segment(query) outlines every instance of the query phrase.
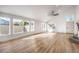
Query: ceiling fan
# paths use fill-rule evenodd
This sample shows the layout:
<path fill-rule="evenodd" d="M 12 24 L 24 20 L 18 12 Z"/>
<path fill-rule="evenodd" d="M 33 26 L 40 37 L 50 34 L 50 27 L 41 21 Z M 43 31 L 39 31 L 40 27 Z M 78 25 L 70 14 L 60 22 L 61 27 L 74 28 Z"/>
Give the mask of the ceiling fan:
<path fill-rule="evenodd" d="M 62 10 L 58 8 L 61 8 L 58 6 L 56 6 L 54 10 L 50 10 L 49 9 L 48 16 L 58 16 L 60 11 Z"/>
<path fill-rule="evenodd" d="M 49 12 L 48 16 L 58 16 L 59 14 L 59 13 L 52 10 L 52 11 Z"/>

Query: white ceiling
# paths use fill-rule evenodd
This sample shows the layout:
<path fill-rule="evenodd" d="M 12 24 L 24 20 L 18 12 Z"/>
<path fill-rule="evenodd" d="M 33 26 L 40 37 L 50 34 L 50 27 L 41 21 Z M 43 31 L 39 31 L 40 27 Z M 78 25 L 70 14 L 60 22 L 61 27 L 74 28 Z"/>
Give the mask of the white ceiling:
<path fill-rule="evenodd" d="M 17 15 L 19 15 L 31 18 L 38 20 L 47 21 L 49 18 L 48 14 L 49 10 L 55 10 L 57 8 L 56 5 L 0 5 L 0 11 L 3 12 L 9 13 Z M 60 12 L 61 14 L 65 12 L 65 11 L 70 9 L 71 11 L 74 6 L 70 5 L 72 6 L 66 5 L 68 6 L 61 5 L 63 6 L 58 6 L 58 10 L 59 9 L 63 10 Z"/>

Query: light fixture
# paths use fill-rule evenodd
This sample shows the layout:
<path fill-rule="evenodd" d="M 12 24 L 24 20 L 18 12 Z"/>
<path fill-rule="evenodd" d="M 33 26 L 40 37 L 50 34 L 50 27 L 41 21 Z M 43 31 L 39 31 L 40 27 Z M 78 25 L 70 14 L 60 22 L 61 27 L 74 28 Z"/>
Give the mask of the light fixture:
<path fill-rule="evenodd" d="M 48 15 L 49 16 L 58 16 L 60 12 L 61 11 L 60 6 L 56 5 L 54 9 L 55 10 L 49 10 Z"/>

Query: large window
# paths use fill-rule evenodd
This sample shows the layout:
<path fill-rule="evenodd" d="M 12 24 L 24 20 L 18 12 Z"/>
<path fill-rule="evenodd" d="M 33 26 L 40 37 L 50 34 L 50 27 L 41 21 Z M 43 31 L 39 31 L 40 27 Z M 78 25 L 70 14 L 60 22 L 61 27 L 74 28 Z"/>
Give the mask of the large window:
<path fill-rule="evenodd" d="M 22 20 L 17 19 L 13 19 L 13 33 L 19 33 L 23 32 L 23 25 L 21 24 L 22 22 Z"/>
<path fill-rule="evenodd" d="M 47 24 L 47 31 L 50 32 L 55 32 L 56 30 L 56 25 L 54 24 Z"/>
<path fill-rule="evenodd" d="M 45 23 L 40 24 L 42 25 L 42 29 L 43 31 L 47 31 L 47 24 Z"/>
<path fill-rule="evenodd" d="M 7 35 L 11 34 L 9 35 L 20 33 L 33 32 L 35 29 L 35 23 L 36 22 L 25 19 L 22 19 L 18 17 L 18 18 L 8 16 L 6 17 L 0 17 L 0 35 Z"/>
<path fill-rule="evenodd" d="M 47 26 L 47 30 L 48 32 L 52 32 L 53 31 L 52 26 L 53 25 L 49 24 Z"/>
<path fill-rule="evenodd" d="M 22 21 L 23 27 L 23 32 L 29 32 L 30 30 L 30 21 L 24 20 Z"/>
<path fill-rule="evenodd" d="M 30 30 L 31 32 L 35 30 L 35 22 L 34 21 L 30 21 Z"/>
<path fill-rule="evenodd" d="M 10 34 L 10 18 L 4 17 L 0 17 L 0 35 L 6 35 Z"/>
<path fill-rule="evenodd" d="M 13 19 L 13 32 L 16 33 L 26 32 L 30 32 L 30 21 L 25 20 Z"/>

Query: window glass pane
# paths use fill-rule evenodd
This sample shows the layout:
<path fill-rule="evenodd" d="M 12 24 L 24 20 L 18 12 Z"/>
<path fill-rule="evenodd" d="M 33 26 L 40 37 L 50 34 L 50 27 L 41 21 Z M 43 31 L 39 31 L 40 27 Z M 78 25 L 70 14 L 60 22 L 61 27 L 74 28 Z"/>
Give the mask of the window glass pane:
<path fill-rule="evenodd" d="M 47 25 L 48 31 L 48 32 L 52 32 L 53 29 L 52 28 L 50 25 L 50 24 Z"/>
<path fill-rule="evenodd" d="M 13 19 L 13 33 L 18 33 L 23 32 L 23 29 L 22 20 L 17 19 Z"/>
<path fill-rule="evenodd" d="M 42 23 L 42 30 L 45 31 L 47 30 L 47 24 L 46 23 Z"/>
<path fill-rule="evenodd" d="M 10 26 L 10 18 L 2 17 L 0 17 L 0 35 L 6 35 L 10 33 L 9 30 L 10 30 L 9 26 L 10 28 L 9 24 Z"/>
<path fill-rule="evenodd" d="M 35 22 L 34 21 L 30 21 L 30 31 L 34 31 L 35 29 Z"/>
<path fill-rule="evenodd" d="M 47 24 L 47 31 L 50 32 L 55 32 L 56 30 L 56 25 L 54 24 Z"/>
<path fill-rule="evenodd" d="M 25 28 L 26 32 L 29 32 L 30 30 L 30 21 L 25 21 L 26 23 Z"/>

